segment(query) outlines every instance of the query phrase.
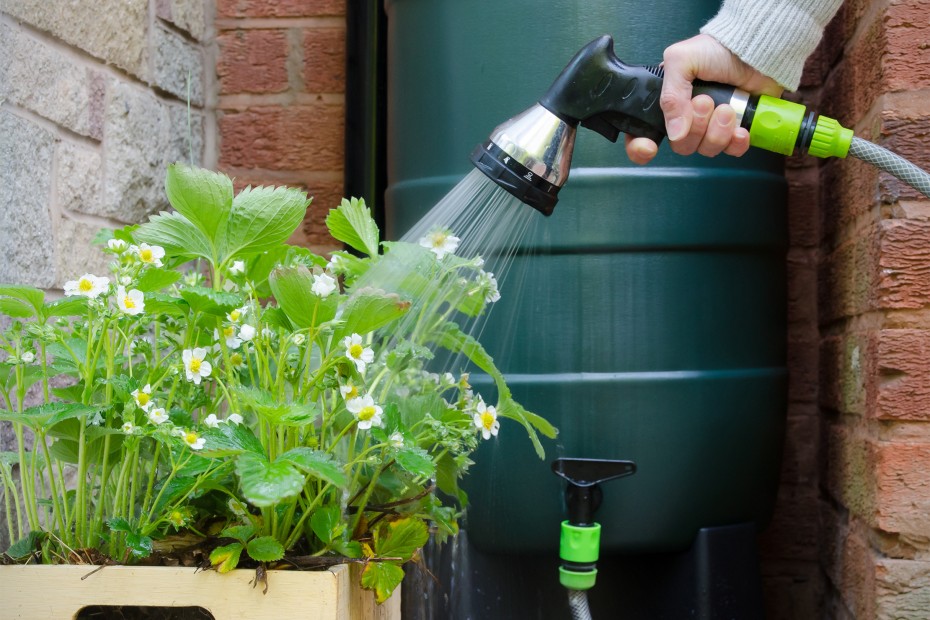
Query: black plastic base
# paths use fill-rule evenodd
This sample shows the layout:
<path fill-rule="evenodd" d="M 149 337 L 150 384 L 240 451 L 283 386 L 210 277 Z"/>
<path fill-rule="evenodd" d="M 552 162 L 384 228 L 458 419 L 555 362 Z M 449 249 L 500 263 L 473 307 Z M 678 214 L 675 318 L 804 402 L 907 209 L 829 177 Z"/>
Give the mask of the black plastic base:
<path fill-rule="evenodd" d="M 602 558 L 598 563 L 597 585 L 587 593 L 593 618 L 603 620 L 758 620 L 764 619 L 762 588 L 756 550 L 756 528 L 751 522 L 732 526 L 705 528 L 699 531 L 691 548 L 684 552 Z M 403 617 L 407 620 L 567 620 L 571 618 L 566 591 L 558 583 L 558 557 L 520 556 L 494 556 L 480 553 L 468 543 L 464 530 L 457 540 L 439 548 L 433 544 L 424 551 L 424 566 L 409 565 L 403 587 Z"/>

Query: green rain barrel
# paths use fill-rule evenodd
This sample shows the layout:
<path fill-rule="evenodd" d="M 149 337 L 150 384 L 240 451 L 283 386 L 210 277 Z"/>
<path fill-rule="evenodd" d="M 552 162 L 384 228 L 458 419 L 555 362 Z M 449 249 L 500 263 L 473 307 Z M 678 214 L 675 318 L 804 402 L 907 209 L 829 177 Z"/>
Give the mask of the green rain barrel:
<path fill-rule="evenodd" d="M 786 408 L 785 313 L 786 186 L 780 158 L 759 152 L 739 158 L 678 157 L 665 146 L 652 164 L 641 168 L 628 162 L 621 144 L 579 128 L 570 175 L 552 217 L 542 218 L 511 270 L 526 278 L 513 292 L 506 287 L 480 338 L 505 372 L 518 402 L 553 422 L 561 431 L 557 440 L 545 442 L 547 461 L 539 461 L 518 424 L 504 421 L 499 437 L 480 446 L 465 485 L 471 501 L 465 525 L 469 540 L 484 553 L 558 553 L 558 523 L 565 517 L 562 481 L 550 472 L 551 461 L 559 456 L 635 460 L 636 475 L 604 485 L 604 502 L 595 516 L 602 525 L 602 554 L 675 551 L 689 547 L 699 528 L 741 523 L 765 524 L 771 515 L 776 493 Z M 504 0 L 388 0 L 388 182 L 385 205 L 387 236 L 397 239 L 472 169 L 468 155 L 497 125 L 535 104 L 576 51 L 599 35 L 611 34 L 619 58 L 635 64 L 657 64 L 666 45 L 693 35 L 718 9 L 717 1 L 566 0 L 543 2 Z"/>

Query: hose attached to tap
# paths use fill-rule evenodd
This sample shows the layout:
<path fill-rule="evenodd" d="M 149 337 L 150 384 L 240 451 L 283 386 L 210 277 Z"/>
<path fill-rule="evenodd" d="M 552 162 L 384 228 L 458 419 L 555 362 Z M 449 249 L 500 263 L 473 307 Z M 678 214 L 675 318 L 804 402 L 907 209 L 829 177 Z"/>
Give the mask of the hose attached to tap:
<path fill-rule="evenodd" d="M 592 620 L 592 618 L 588 604 L 587 597 L 587 592 L 584 590 L 578 590 L 568 589 L 569 604 L 572 620 Z"/>

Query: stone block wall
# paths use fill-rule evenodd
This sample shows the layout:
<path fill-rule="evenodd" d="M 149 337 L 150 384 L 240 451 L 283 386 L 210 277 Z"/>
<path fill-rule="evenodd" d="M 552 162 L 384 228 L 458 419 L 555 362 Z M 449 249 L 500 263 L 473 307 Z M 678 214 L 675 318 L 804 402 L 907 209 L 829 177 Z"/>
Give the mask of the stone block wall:
<path fill-rule="evenodd" d="M 205 128 L 210 125 L 206 105 L 209 97 L 206 47 L 213 29 L 204 0 L 75 0 L 70 3 L 5 0 L 0 7 L 0 260 L 0 282 L 27 284 L 53 290 L 86 271 L 104 273 L 107 264 L 90 242 L 99 229 L 141 221 L 149 213 L 168 207 L 162 184 L 167 164 L 177 160 L 205 162 Z"/>
<path fill-rule="evenodd" d="M 309 246 L 321 254 L 338 247 L 327 233 L 323 223 L 327 212 L 339 204 L 343 191 L 345 60 L 345 0 L 216 0 L 218 104 L 218 168 L 236 179 L 237 190 L 247 185 L 286 185 L 304 188 L 313 198 L 305 223 L 290 242 Z"/>
<path fill-rule="evenodd" d="M 91 241 L 100 230 L 143 221 L 148 213 L 168 208 L 163 186 L 167 165 L 175 160 L 214 163 L 211 113 L 213 62 L 209 46 L 213 36 L 212 7 L 203 0 L 73 0 L 69 1 L 3 0 L 0 4 L 0 283 L 32 285 L 58 295 L 64 283 L 86 273 L 107 274 L 107 261 Z M 0 424 L 0 452 L 13 449 L 13 436 L 7 424 Z M 5 526 L 0 529 L 0 550 L 7 547 Z"/>

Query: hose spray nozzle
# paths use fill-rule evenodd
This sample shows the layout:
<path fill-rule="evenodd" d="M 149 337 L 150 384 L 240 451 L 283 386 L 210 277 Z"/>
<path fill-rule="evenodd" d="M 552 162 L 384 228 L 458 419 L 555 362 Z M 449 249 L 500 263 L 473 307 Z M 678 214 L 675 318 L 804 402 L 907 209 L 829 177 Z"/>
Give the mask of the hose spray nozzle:
<path fill-rule="evenodd" d="M 664 116 L 659 103 L 664 74 L 661 67 L 625 64 L 614 54 L 612 37 L 604 35 L 587 44 L 571 60 L 537 104 L 495 128 L 486 142 L 477 146 L 471 154 L 471 162 L 499 185 L 525 203 L 548 215 L 553 212 L 561 188 L 568 179 L 576 131 L 579 124 L 615 142 L 621 133 L 649 138 L 659 144 L 666 135 Z M 796 148 L 821 157 L 833 156 L 846 157 L 853 131 L 842 128 L 835 120 L 809 113 L 802 105 L 767 96 L 756 96 L 724 84 L 694 81 L 692 95 L 706 94 L 718 105 L 726 103 L 733 107 L 742 126 L 750 130 L 750 145 L 790 156 Z"/>

